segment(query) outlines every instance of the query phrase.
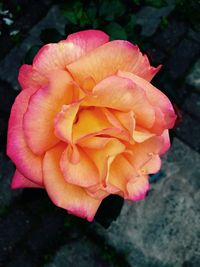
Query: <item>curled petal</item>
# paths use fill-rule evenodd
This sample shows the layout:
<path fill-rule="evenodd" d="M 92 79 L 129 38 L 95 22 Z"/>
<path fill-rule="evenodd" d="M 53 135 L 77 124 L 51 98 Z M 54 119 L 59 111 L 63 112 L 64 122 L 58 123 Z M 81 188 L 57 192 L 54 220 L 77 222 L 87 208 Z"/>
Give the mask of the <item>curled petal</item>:
<path fill-rule="evenodd" d="M 24 116 L 23 126 L 27 142 L 32 151 L 36 154 L 40 155 L 44 153 L 48 149 L 54 146 L 59 140 L 54 133 L 54 119 L 56 114 L 60 111 L 63 104 L 68 104 L 72 99 L 73 95 L 72 84 L 70 83 L 71 79 L 67 72 L 63 71 L 54 71 L 50 77 L 49 86 L 39 89 L 30 99 L 29 103 L 28 108 Z"/>
<path fill-rule="evenodd" d="M 22 88 L 22 89 L 26 89 L 32 87 L 30 88 L 35 88 L 36 90 L 45 85 L 48 83 L 48 80 L 30 65 L 24 64 L 20 67 L 18 79 L 20 84 Z"/>
<path fill-rule="evenodd" d="M 93 136 L 108 135 L 106 136 L 117 137 L 126 140 L 129 138 L 127 134 L 122 128 L 123 127 L 117 128 L 113 127 L 113 125 L 109 123 L 109 122 L 104 114 L 99 109 L 95 108 L 89 108 L 79 112 L 78 119 L 78 120 L 73 126 L 73 142 L 75 143 L 79 143 L 86 139 L 87 139 Z"/>
<path fill-rule="evenodd" d="M 41 48 L 35 57 L 33 63 L 33 68 L 40 72 L 41 74 L 46 75 L 53 70 L 60 69 L 65 70 L 67 65 L 81 57 L 90 51 L 103 44 L 107 42 L 109 38 L 104 32 L 97 30 L 86 30 L 69 35 L 67 39 L 58 43 L 53 44 L 48 44 Z"/>
<path fill-rule="evenodd" d="M 134 132 L 133 130 L 133 134 L 132 136 L 134 140 L 138 143 L 141 143 L 147 140 L 156 134 L 153 134 L 147 131 L 143 131 L 135 130 Z"/>
<path fill-rule="evenodd" d="M 106 183 L 107 177 L 109 173 L 109 169 L 110 165 L 114 159 L 116 155 L 120 154 L 121 153 L 125 150 L 125 145 L 118 140 L 114 138 L 107 138 L 107 143 L 100 149 L 85 149 L 86 152 L 93 161 L 98 169 L 101 181 L 101 182 L 105 187 L 106 185 Z"/>
<path fill-rule="evenodd" d="M 130 146 L 130 150 L 133 152 L 125 155 L 125 156 L 138 172 L 138 173 L 142 175 L 144 174 L 153 173 L 159 170 L 161 165 L 161 162 L 159 156 L 160 155 L 163 148 L 164 141 L 162 137 L 163 136 L 154 136 L 145 141 L 141 143 L 135 143 L 134 145 Z"/>
<path fill-rule="evenodd" d="M 131 136 L 133 135 L 133 132 L 135 128 L 136 120 L 135 122 L 134 112 L 132 110 L 128 112 L 122 112 L 115 110 L 114 109 L 113 113 L 118 120 L 124 128 L 128 130 Z"/>
<path fill-rule="evenodd" d="M 131 201 L 136 201 L 144 198 L 149 188 L 148 177 L 149 176 L 143 176 L 138 174 L 136 170 L 123 155 L 118 155 L 111 165 L 110 172 L 108 180 L 108 182 L 118 188 L 119 188 L 120 192 L 122 192 L 122 196 L 126 199 L 133 200 Z"/>
<path fill-rule="evenodd" d="M 53 148 L 46 153 L 44 158 L 43 165 L 44 182 L 47 192 L 52 200 L 54 204 L 65 209 L 70 213 L 80 217 L 85 218 L 89 221 L 92 221 L 97 210 L 101 202 L 101 201 L 93 198 L 88 195 L 83 188 L 67 183 L 62 174 L 60 168 L 59 164 L 61 156 L 65 148 L 65 145 L 60 145 Z"/>
<path fill-rule="evenodd" d="M 31 151 L 26 142 L 24 134 L 22 125 L 23 121 L 23 116 L 27 108 L 29 100 L 31 96 L 35 91 L 34 87 L 29 89 L 30 90 L 25 90 L 20 93 L 17 97 L 13 105 L 10 116 L 8 129 L 7 146 L 7 154 L 12 160 L 16 165 L 20 173 L 21 173 L 26 177 L 39 185 L 43 185 L 42 176 L 42 157 L 37 156 Z"/>
<path fill-rule="evenodd" d="M 145 94 L 144 90 L 141 88 L 139 88 L 129 79 L 116 76 L 110 76 L 102 81 L 98 84 L 97 84 L 93 90 L 93 95 L 88 97 L 83 101 L 84 105 L 89 106 L 94 105 L 98 107 L 106 107 L 126 112 L 133 111 L 135 115 L 136 122 L 140 125 L 149 128 L 153 126 L 155 119 L 155 113 L 153 108 L 148 101 Z"/>
<path fill-rule="evenodd" d="M 74 103 L 72 104 L 63 106 L 61 111 L 56 115 L 54 122 L 55 130 L 54 132 L 57 137 L 62 140 L 71 143 L 72 141 L 72 131 L 74 122 L 76 118 L 77 113 L 79 108 L 80 103 Z"/>
<path fill-rule="evenodd" d="M 24 176 L 17 170 L 16 170 L 14 175 L 12 179 L 11 186 L 12 189 L 25 188 L 42 188 L 44 187 L 39 184 L 35 183 L 28 179 Z"/>
<path fill-rule="evenodd" d="M 166 153 L 170 147 L 170 142 L 169 131 L 167 130 L 165 130 L 161 136 L 162 136 L 163 140 L 163 146 L 160 152 L 160 155 L 162 155 Z"/>
<path fill-rule="evenodd" d="M 149 189 L 149 185 L 148 176 L 139 176 L 135 178 L 134 179 L 129 181 L 127 185 L 128 196 L 127 200 L 128 199 L 132 201 L 136 201 L 144 199 Z"/>
<path fill-rule="evenodd" d="M 174 125 L 176 117 L 173 107 L 171 103 L 165 94 L 164 94 L 150 83 L 144 79 L 138 76 L 128 72 L 125 72 L 119 71 L 118 74 L 120 77 L 124 77 L 129 79 L 133 81 L 135 85 L 145 90 L 146 95 L 151 105 L 156 108 L 156 116 L 155 127 L 160 125 L 161 129 L 159 132 L 159 127 L 156 133 L 161 134 L 164 129 L 172 128 Z M 156 128 L 153 129 L 156 130 Z"/>
<path fill-rule="evenodd" d="M 134 45 L 127 41 L 118 40 L 112 41 L 100 46 L 71 64 L 67 67 L 75 79 L 81 86 L 86 77 L 91 76 L 95 81 L 97 83 L 109 76 L 115 74 L 119 70 L 128 71 L 147 79 L 150 80 L 155 74 L 159 69 L 156 69 L 150 66 L 147 57 L 143 56 L 138 47 Z M 146 71 L 143 71 L 145 67 Z"/>
<path fill-rule="evenodd" d="M 65 179 L 68 183 L 80 186 L 85 187 L 91 186 L 98 183 L 99 181 L 99 176 L 98 171 L 94 163 L 82 149 L 76 147 L 76 146 L 72 147 L 69 145 L 63 153 L 61 157 L 60 163 L 60 167 L 62 171 L 63 175 Z M 74 159 L 74 153 L 76 154 Z"/>

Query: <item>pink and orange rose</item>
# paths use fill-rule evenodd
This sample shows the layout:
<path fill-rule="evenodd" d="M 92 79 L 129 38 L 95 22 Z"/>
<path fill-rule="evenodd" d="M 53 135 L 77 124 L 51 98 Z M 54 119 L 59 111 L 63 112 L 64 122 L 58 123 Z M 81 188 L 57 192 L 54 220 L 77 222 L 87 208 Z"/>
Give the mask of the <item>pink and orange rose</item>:
<path fill-rule="evenodd" d="M 160 68 L 151 67 L 147 57 L 141 53 L 138 47 L 126 41 L 118 40 L 109 42 L 109 38 L 104 32 L 97 30 L 88 30 L 69 35 L 67 39 L 58 43 L 45 45 L 36 55 L 32 65 L 22 65 L 19 72 L 19 80 L 22 90 L 16 99 L 12 108 L 9 123 L 7 153 L 16 165 L 16 170 L 12 182 L 12 188 L 29 187 L 35 187 L 44 188 L 55 205 L 64 208 L 70 213 L 86 219 L 92 221 L 101 201 L 110 194 L 117 194 L 126 199 L 134 201 L 144 198 L 149 188 L 148 175 L 156 172 L 160 169 L 161 163 L 160 156 L 166 152 L 170 145 L 168 129 L 173 127 L 176 117 L 172 105 L 167 97 L 149 82 Z"/>

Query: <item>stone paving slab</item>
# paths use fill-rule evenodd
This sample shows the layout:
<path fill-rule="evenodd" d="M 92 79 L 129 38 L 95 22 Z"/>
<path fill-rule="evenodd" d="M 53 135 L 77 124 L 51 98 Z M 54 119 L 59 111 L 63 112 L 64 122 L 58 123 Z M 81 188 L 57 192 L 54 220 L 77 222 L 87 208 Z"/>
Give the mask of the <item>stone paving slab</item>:
<path fill-rule="evenodd" d="M 128 261 L 132 267 L 184 267 L 188 266 L 193 267 L 200 267 L 200 224 L 200 209 L 199 205 L 200 199 L 200 195 L 199 191 L 200 187 L 200 156 L 182 142 L 175 138 L 171 150 L 165 157 L 162 169 L 166 176 L 151 186 L 151 190 L 146 200 L 134 203 L 130 203 L 126 202 L 119 217 L 110 227 L 107 232 L 103 232 L 109 243 L 119 250 L 127 254 Z"/>
<path fill-rule="evenodd" d="M 200 59 L 198 59 L 194 65 L 192 69 L 186 79 L 187 83 L 192 86 L 198 91 L 200 92 Z"/>
<path fill-rule="evenodd" d="M 44 266 L 47 267 L 68 267 L 72 266 L 81 267 L 114 267 L 114 266 L 110 261 L 106 260 L 97 244 L 95 244 L 88 239 L 87 237 L 83 237 L 82 239 L 74 240 L 70 242 L 66 245 L 60 248 L 51 263 L 50 263 Z"/>

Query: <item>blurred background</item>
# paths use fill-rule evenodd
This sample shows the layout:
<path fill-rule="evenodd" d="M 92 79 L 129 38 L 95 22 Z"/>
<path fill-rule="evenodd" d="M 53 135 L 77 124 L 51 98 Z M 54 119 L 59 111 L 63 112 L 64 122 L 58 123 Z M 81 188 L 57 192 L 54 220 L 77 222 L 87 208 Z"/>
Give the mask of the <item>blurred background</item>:
<path fill-rule="evenodd" d="M 95 266 L 102 267 L 200 267 L 200 192 L 200 79 L 200 0 L 119 0 L 67 1 L 45 0 L 36 1 L 32 0 L 0 0 L 0 267 L 65 267 L 73 265 L 77 267 Z M 8 119 L 11 107 L 20 89 L 17 81 L 18 71 L 21 64 L 25 63 L 30 64 L 37 51 L 45 44 L 65 39 L 68 34 L 85 29 L 100 29 L 108 33 L 112 39 L 126 39 L 138 45 L 143 53 L 147 54 L 152 66 L 163 65 L 161 70 L 151 82 L 169 96 L 178 116 L 176 126 L 171 132 L 172 148 L 163 159 L 163 166 L 159 173 L 150 177 L 151 189 L 146 199 L 135 203 L 123 202 L 120 198 L 110 197 L 104 201 L 93 223 L 89 223 L 69 215 L 65 211 L 54 206 L 44 191 L 38 189 L 10 190 L 10 183 L 15 167 L 6 155 L 6 136 Z"/>

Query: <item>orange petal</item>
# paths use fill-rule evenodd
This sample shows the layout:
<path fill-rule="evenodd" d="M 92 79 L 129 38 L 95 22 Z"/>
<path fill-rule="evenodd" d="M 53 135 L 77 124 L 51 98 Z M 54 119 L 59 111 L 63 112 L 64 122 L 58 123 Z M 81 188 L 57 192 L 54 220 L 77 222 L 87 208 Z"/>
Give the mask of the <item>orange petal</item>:
<path fill-rule="evenodd" d="M 133 134 L 133 130 L 134 132 L 136 121 L 135 123 L 134 112 L 132 111 L 127 112 L 113 111 L 113 113 L 118 120 L 124 128 L 126 128 L 129 132 L 132 137 Z"/>
<path fill-rule="evenodd" d="M 109 174 L 108 179 L 108 184 L 110 184 L 116 187 L 123 193 L 123 197 L 127 198 L 128 197 L 128 193 L 126 187 L 126 186 L 128 182 L 132 177 L 136 176 L 136 173 L 133 167 L 123 155 L 118 155 L 112 163 L 111 165 Z"/>
<path fill-rule="evenodd" d="M 128 199 L 132 201 L 136 201 L 144 199 L 149 189 L 149 185 L 148 176 L 139 176 L 135 178 L 134 179 L 129 181 L 127 185 L 128 197 Z"/>
<path fill-rule="evenodd" d="M 80 186 L 85 187 L 91 186 L 97 184 L 99 181 L 99 176 L 98 171 L 96 167 L 92 161 L 83 150 L 77 147 L 74 147 L 68 146 L 66 150 L 63 152 L 60 163 L 60 166 L 64 177 L 67 182 L 76 185 Z M 78 154 L 78 160 L 71 160 L 72 155 L 74 152 L 76 149 L 75 153 Z"/>
<path fill-rule="evenodd" d="M 79 107 L 80 103 L 77 103 L 79 102 L 68 105 L 63 105 L 62 109 L 56 116 L 54 121 L 55 129 L 54 134 L 60 139 L 66 142 L 72 143 L 72 129 Z"/>
<path fill-rule="evenodd" d="M 52 200 L 54 204 L 65 209 L 70 213 L 80 217 L 85 218 L 89 221 L 92 221 L 97 210 L 101 202 L 100 200 L 95 199 L 91 197 L 85 192 L 83 188 L 67 183 L 64 178 L 61 172 L 59 164 L 62 153 L 66 146 L 61 145 L 53 148 L 46 153 L 44 158 L 43 165 L 44 182 L 47 192 Z"/>
<path fill-rule="evenodd" d="M 75 79 L 82 85 L 86 77 L 91 76 L 95 81 L 97 83 L 109 76 L 115 74 L 119 70 L 127 71 L 132 72 L 150 80 L 155 74 L 159 70 L 150 66 L 147 57 L 143 56 L 139 50 L 137 46 L 134 45 L 127 41 L 117 40 L 116 41 L 112 41 L 100 46 L 81 58 L 70 64 L 67 67 Z M 146 69 L 146 71 L 143 70 Z"/>
<path fill-rule="evenodd" d="M 106 119 L 106 118 L 101 111 L 95 108 L 91 108 L 87 109 L 83 109 L 83 110 L 79 112 L 78 119 L 77 123 L 74 124 L 73 129 L 73 139 L 75 143 L 78 139 L 79 139 L 85 136 L 98 134 L 101 131 L 108 128 L 111 128 L 112 126 Z"/>
<path fill-rule="evenodd" d="M 85 139 L 83 139 L 79 141 L 79 145 L 86 148 L 98 149 L 102 149 L 110 140 L 110 138 L 109 137 L 105 138 L 107 137 L 96 136 L 92 136 L 92 137 Z"/>
<path fill-rule="evenodd" d="M 119 71 L 118 74 L 121 77 L 123 77 L 131 79 L 137 86 L 142 88 L 144 90 L 149 101 L 152 106 L 155 107 L 159 108 L 156 117 L 158 120 L 159 113 L 163 112 L 164 118 L 164 125 L 162 125 L 164 131 L 164 128 L 172 128 L 174 124 L 176 117 L 173 107 L 171 103 L 165 94 L 164 94 L 150 83 L 144 79 L 140 77 L 129 72 L 125 72 Z M 154 123 L 162 123 L 162 118 L 156 122 Z"/>
<path fill-rule="evenodd" d="M 132 136 L 135 142 L 136 141 L 137 143 L 141 143 L 147 140 L 156 134 L 153 134 L 147 131 L 144 131 L 134 130 Z"/>
<path fill-rule="evenodd" d="M 149 188 L 148 180 L 147 176 L 142 176 L 138 175 L 135 169 L 128 161 L 123 155 L 118 155 L 113 162 L 110 169 L 110 175 L 109 173 L 108 183 L 109 183 L 117 187 L 122 193 L 124 198 L 129 200 L 136 201 L 144 198 Z"/>
<path fill-rule="evenodd" d="M 48 44 L 41 48 L 35 57 L 33 63 L 33 68 L 40 72 L 41 74 L 46 75 L 53 70 L 57 69 L 61 69 L 66 70 L 66 65 L 76 60 L 86 54 L 90 51 L 103 44 L 107 42 L 109 38 L 104 32 L 97 30 L 86 30 L 69 35 L 67 39 L 58 43 L 54 44 Z"/>
<path fill-rule="evenodd" d="M 137 122 L 140 125 L 144 127 L 151 128 L 155 120 L 155 113 L 153 107 L 149 103 L 146 97 L 145 93 L 143 89 L 136 86 L 130 79 L 124 78 L 117 76 L 110 76 L 102 81 L 98 84 L 97 84 L 93 90 L 93 96 L 87 96 L 83 102 L 87 107 L 92 105 L 102 107 L 106 107 L 126 112 L 133 111 Z"/>
<path fill-rule="evenodd" d="M 14 175 L 12 179 L 11 186 L 12 189 L 25 188 L 42 188 L 44 187 L 40 185 L 33 182 L 25 177 L 17 170 L 16 170 Z"/>
<path fill-rule="evenodd" d="M 36 154 L 40 155 L 60 141 L 55 135 L 54 132 L 54 119 L 57 113 L 60 111 L 63 104 L 68 104 L 71 100 L 73 96 L 72 84 L 70 83 L 71 79 L 67 72 L 63 71 L 54 71 L 50 77 L 50 81 L 49 86 L 38 90 L 31 98 L 29 102 L 28 108 L 24 116 L 24 122 L 23 126 L 27 142 L 32 151 Z"/>
<path fill-rule="evenodd" d="M 20 93 L 15 100 L 11 112 L 8 129 L 7 152 L 7 154 L 12 160 L 15 164 L 20 172 L 26 177 L 36 183 L 42 185 L 43 181 L 42 180 L 42 158 L 36 155 L 31 151 L 26 142 L 22 126 L 23 116 L 27 108 L 29 99 L 31 95 L 35 92 L 34 88 L 27 90 L 25 90 Z"/>
<path fill-rule="evenodd" d="M 161 163 L 160 160 L 159 155 L 162 149 L 163 145 L 163 138 L 159 136 L 154 136 L 145 141 L 141 143 L 136 143 L 128 148 L 132 151 L 131 155 L 130 153 L 125 155 L 126 157 L 134 167 L 141 175 L 151 173 L 152 173 L 153 168 L 155 170 L 154 172 L 158 171 L 160 168 Z"/>
<path fill-rule="evenodd" d="M 114 159 L 116 155 L 120 154 L 121 153 L 125 150 L 125 145 L 123 144 L 118 140 L 114 138 L 108 138 L 107 143 L 100 149 L 84 149 L 91 159 L 92 159 L 99 171 L 100 178 L 102 183 L 106 186 L 106 181 L 109 170 L 110 165 Z"/>

